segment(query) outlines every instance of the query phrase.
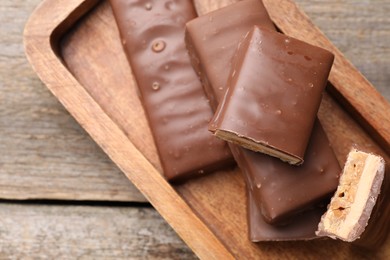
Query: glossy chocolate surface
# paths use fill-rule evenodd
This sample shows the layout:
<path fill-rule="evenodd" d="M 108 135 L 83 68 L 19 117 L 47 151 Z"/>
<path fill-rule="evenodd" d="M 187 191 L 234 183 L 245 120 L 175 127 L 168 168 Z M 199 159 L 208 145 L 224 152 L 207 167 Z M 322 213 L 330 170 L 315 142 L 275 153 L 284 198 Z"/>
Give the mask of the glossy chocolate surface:
<path fill-rule="evenodd" d="M 326 209 L 325 207 L 319 207 L 308 211 L 291 219 L 289 224 L 282 226 L 274 226 L 264 221 L 261 212 L 256 203 L 251 192 L 248 192 L 248 206 L 247 213 L 249 234 L 249 238 L 252 242 L 269 241 L 280 241 L 303 240 L 310 240 L 318 238 L 315 234 L 315 232 L 322 215 Z"/>
<path fill-rule="evenodd" d="M 217 130 L 232 133 L 237 141 L 244 139 L 252 142 L 251 146 L 266 147 L 272 152 L 274 149 L 284 162 L 287 155 L 293 157 L 298 161 L 302 162 L 322 97 L 322 93 L 326 85 L 328 76 L 334 59 L 334 55 L 325 50 L 279 33 L 254 26 L 241 42 L 233 60 L 230 76 L 227 82 L 228 89 L 218 108 L 214 117 L 210 124 L 213 131 Z"/>
<path fill-rule="evenodd" d="M 136 0 L 110 0 L 119 29 L 123 45 L 137 83 L 142 102 L 148 118 L 166 178 L 173 181 L 180 180 L 196 175 L 201 175 L 232 163 L 232 156 L 225 142 L 218 140 L 207 131 L 207 125 L 212 116 L 212 110 L 201 85 L 191 65 L 184 41 L 185 23 L 196 17 L 192 1 L 188 0 L 173 1 L 163 0 L 148 1 Z"/>
<path fill-rule="evenodd" d="M 265 219 L 270 223 L 275 223 L 275 224 L 287 222 L 291 216 L 314 206 L 323 199 L 331 196 L 338 184 L 341 169 L 323 129 L 319 121 L 317 121 L 306 153 L 306 162 L 300 166 L 292 166 L 277 159 L 269 156 L 253 152 L 245 149 L 241 149 L 242 159 L 237 163 L 251 169 L 245 172 L 249 177 L 250 183 L 249 185 Z"/>
<path fill-rule="evenodd" d="M 290 216 L 311 208 L 320 200 L 334 192 L 338 183 L 338 178 L 341 170 L 333 151 L 329 146 L 325 133 L 321 131 L 319 134 L 326 144 L 323 148 L 323 142 L 317 143 L 315 149 L 316 153 L 308 153 L 303 167 L 291 166 L 275 158 L 240 148 L 235 145 L 229 145 L 240 168 L 248 178 L 248 185 L 254 192 L 255 199 L 259 206 L 264 217 L 268 223 L 279 224 L 284 224 Z M 262 18 L 267 17 L 266 12 L 260 1 L 243 1 L 226 8 L 221 9 L 193 20 L 187 24 L 186 43 L 189 50 L 193 65 L 202 79 L 206 93 L 209 95 L 209 99 L 214 101 L 214 109 L 222 99 L 229 74 L 230 64 L 240 40 L 257 24 L 265 23 L 267 28 L 272 24 L 270 20 L 266 22 Z M 248 14 L 252 11 L 263 14 L 256 14 L 257 20 L 250 15 L 242 15 L 240 19 L 233 21 L 237 24 L 229 24 L 229 28 L 237 28 L 211 35 L 207 32 L 214 30 L 219 31 L 219 28 L 226 28 L 227 17 L 234 13 Z M 259 7 L 252 6 L 248 7 L 243 4 L 248 2 Z M 221 43 L 228 43 L 225 48 L 221 50 Z M 319 151 L 327 156 L 317 156 Z M 209 25 L 213 29 L 207 28 Z"/>
<path fill-rule="evenodd" d="M 231 65 L 230 61 L 236 50 L 239 40 L 255 25 L 274 30 L 276 30 L 264 6 L 260 0 L 244 0 L 209 13 L 187 23 L 186 28 L 187 28 L 186 39 L 187 47 L 190 51 L 192 62 L 201 79 L 206 87 L 205 89 L 213 107 L 215 109 L 225 93 L 228 71 L 229 73 Z M 207 52 L 202 50 L 207 48 Z"/>

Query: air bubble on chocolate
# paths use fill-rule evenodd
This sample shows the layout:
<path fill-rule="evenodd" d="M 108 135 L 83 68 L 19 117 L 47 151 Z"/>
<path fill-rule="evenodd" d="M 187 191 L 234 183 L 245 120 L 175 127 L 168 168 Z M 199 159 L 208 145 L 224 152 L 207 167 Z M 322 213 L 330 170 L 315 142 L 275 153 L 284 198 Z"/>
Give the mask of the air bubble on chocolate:
<path fill-rule="evenodd" d="M 310 82 L 308 85 L 311 89 L 312 88 L 314 87 L 314 84 Z"/>
<path fill-rule="evenodd" d="M 276 109 L 276 114 L 281 115 L 282 113 L 282 112 L 279 108 L 277 111 Z"/>
<path fill-rule="evenodd" d="M 286 38 L 288 39 L 286 39 L 283 41 L 287 44 L 290 43 L 290 39 Z"/>
<path fill-rule="evenodd" d="M 169 65 L 165 65 L 164 68 L 165 70 L 169 70 L 170 68 L 170 66 Z"/>
<path fill-rule="evenodd" d="M 166 9 L 171 10 L 173 9 L 174 3 L 171 1 L 169 1 L 166 3 L 165 4 Z"/>
<path fill-rule="evenodd" d="M 287 54 L 292 55 L 295 53 L 291 51 L 288 51 Z"/>
<path fill-rule="evenodd" d="M 160 84 L 157 82 L 153 82 L 152 87 L 152 89 L 156 91 L 160 89 Z"/>
<path fill-rule="evenodd" d="M 200 174 L 204 174 L 204 170 L 199 170 L 198 173 Z"/>
<path fill-rule="evenodd" d="M 308 56 L 305 55 L 304 58 L 309 61 L 313 60 Z"/>
<path fill-rule="evenodd" d="M 261 187 L 261 183 L 257 183 L 256 186 L 259 190 Z"/>
<path fill-rule="evenodd" d="M 149 11 L 152 9 L 152 4 L 150 3 L 146 3 L 145 5 L 145 9 Z"/>
<path fill-rule="evenodd" d="M 155 41 L 152 45 L 152 49 L 153 51 L 158 53 L 164 50 L 166 46 L 166 43 L 165 42 L 161 40 L 159 40 Z"/>
<path fill-rule="evenodd" d="M 287 80 L 288 82 L 292 82 L 293 81 L 292 78 L 288 78 Z"/>

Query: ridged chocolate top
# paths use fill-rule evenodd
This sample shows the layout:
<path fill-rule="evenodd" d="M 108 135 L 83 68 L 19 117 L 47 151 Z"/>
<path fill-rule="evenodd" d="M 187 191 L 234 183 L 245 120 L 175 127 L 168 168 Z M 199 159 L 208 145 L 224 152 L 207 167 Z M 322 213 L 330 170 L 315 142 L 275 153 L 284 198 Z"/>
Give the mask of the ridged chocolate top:
<path fill-rule="evenodd" d="M 197 175 L 225 166 L 226 162 L 231 162 L 231 154 L 226 144 L 218 140 L 207 131 L 207 125 L 212 116 L 212 111 L 201 85 L 191 65 L 184 41 L 185 23 L 197 16 L 191 0 L 154 0 L 110 0 L 119 29 L 123 45 L 129 61 L 139 89 L 140 96 L 148 118 L 166 178 L 170 180 L 178 180 Z"/>

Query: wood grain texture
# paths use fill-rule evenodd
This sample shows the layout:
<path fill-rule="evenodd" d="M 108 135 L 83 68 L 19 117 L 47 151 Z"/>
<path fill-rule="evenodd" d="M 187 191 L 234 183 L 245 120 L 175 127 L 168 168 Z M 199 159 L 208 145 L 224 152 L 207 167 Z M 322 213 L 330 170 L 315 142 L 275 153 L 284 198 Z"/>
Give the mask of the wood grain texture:
<path fill-rule="evenodd" d="M 92 206 L 86 206 L 23 204 L 8 204 L 0 203 L 0 259 L 147 259 L 196 259 L 192 253 L 158 214 L 151 208 L 106 207 Z"/>
<path fill-rule="evenodd" d="M 84 131 L 43 85 L 27 63 L 23 52 L 22 33 L 25 22 L 32 11 L 41 0 L 17 1 L 6 0 L 1 2 L 0 20 L 3 25 L 0 34 L 0 72 L 1 76 L 0 101 L 0 135 L 9 137 L 0 139 L 0 184 L 1 188 L 0 197 L 8 199 L 31 199 L 36 198 L 94 200 L 145 201 L 143 197 L 139 195 L 125 179 L 121 172 L 91 140 Z M 390 101 L 390 53 L 389 49 L 390 38 L 389 3 L 385 0 L 370 1 L 346 0 L 320 1 L 296 0 L 313 21 L 372 83 Z M 202 13 L 213 10 L 223 5 L 225 1 L 209 1 L 216 6 L 198 11 Z"/>
<path fill-rule="evenodd" d="M 0 198 L 7 199 L 49 199 L 84 200 L 147 201 L 91 139 L 47 89 L 41 82 L 33 71 L 25 58 L 22 40 L 23 28 L 28 17 L 41 0 L 19 1 L 8 1 L 1 1 L 0 8 L 0 22 L 2 26 L 0 33 L 0 179 Z"/>
<path fill-rule="evenodd" d="M 293 1 L 280 0 L 276 2 L 269 0 L 263 0 L 264 3 L 272 19 L 280 28 L 287 35 L 303 40 L 307 42 L 330 50 L 335 56 L 335 60 L 331 72 L 329 76 L 329 80 L 332 84 L 328 86 L 328 90 L 332 92 L 333 96 L 353 115 L 370 134 L 383 148 L 388 153 L 390 153 L 390 131 L 388 126 L 390 125 L 390 104 L 367 80 L 344 56 L 337 48 L 310 20 L 305 13 L 299 11 L 298 7 Z"/>
<path fill-rule="evenodd" d="M 5 0 L 0 2 L 0 19 L 2 26 L 0 33 L 0 177 L 0 197 L 21 199 L 28 198 L 99 200 L 133 200 L 132 187 L 117 168 L 93 142 L 42 84 L 28 65 L 24 57 L 21 36 L 25 21 L 40 0 Z M 390 64 L 388 14 L 389 2 L 385 0 L 364 1 L 354 0 L 334 0 L 330 1 L 310 0 L 296 0 L 322 30 L 363 73 L 389 100 L 389 70 Z M 333 127 L 338 128 L 338 115 L 328 116 L 327 110 L 339 105 L 328 101 L 320 110 L 321 120 L 326 120 L 327 132 L 334 144 L 346 137 L 351 144 L 355 140 L 371 140 L 367 133 L 363 139 L 359 139 L 359 134 L 350 134 L 349 121 L 353 124 L 352 130 L 360 127 L 345 113 L 339 115 L 343 120 L 343 136 L 331 131 Z M 263 245 L 262 250 L 269 251 L 275 256 L 292 246 L 278 247 Z M 343 143 L 335 149 L 341 161 L 349 149 L 348 145 Z M 55 229 L 47 235 L 57 236 L 61 234 L 67 242 L 74 232 L 64 234 Z M 30 241 L 21 239 L 12 243 L 14 248 L 19 248 Z M 13 233 L 12 227 L 2 225 L 3 233 Z M 389 257 L 389 253 L 383 252 L 377 256 L 384 259 Z M 334 251 L 324 252 L 329 256 L 341 247 L 337 246 Z M 48 249 L 40 247 L 41 255 Z M 311 249 L 302 248 L 303 252 L 310 252 Z M 133 250 L 137 250 L 137 244 L 133 244 Z M 193 201 L 194 206 L 202 202 Z M 45 220 L 45 214 L 39 217 Z M 53 255 L 58 251 L 53 248 Z M 343 252 L 350 251 L 345 247 Z M 221 180 L 215 175 L 216 181 Z M 330 246 L 335 244 L 327 241 Z M 366 146 L 370 148 L 370 141 Z M 221 2 L 209 1 L 218 4 Z"/>
<path fill-rule="evenodd" d="M 266 257 L 271 258 L 280 256 L 283 251 L 285 256 L 301 259 L 305 257 L 331 257 L 348 258 L 375 257 L 379 258 L 389 256 L 388 246 L 378 252 L 366 253 L 351 251 L 348 245 L 333 241 L 321 241 L 286 243 L 254 244 L 246 239 L 245 197 L 243 181 L 239 170 L 223 171 L 173 187 L 166 183 L 159 173 L 154 148 L 149 145 L 152 139 L 150 133 L 145 132 L 146 121 L 137 97 L 130 93 L 135 93 L 135 83 L 125 76 L 131 73 L 129 66 L 122 66 L 124 59 L 124 51 L 115 47 L 120 47 L 120 41 L 112 14 L 107 3 L 101 3 L 86 15 L 68 31 L 63 31 L 65 27 L 60 26 L 61 30 L 57 30 L 56 36 L 64 35 L 61 39 L 49 38 L 51 31 L 65 19 L 65 25 L 72 25 L 67 19 L 74 20 L 76 15 L 82 15 L 81 0 L 72 0 L 63 5 L 61 10 L 51 1 L 47 1 L 31 20 L 26 30 L 25 36 L 28 55 L 38 73 L 47 86 L 135 185 L 139 188 L 162 215 L 197 254 L 204 258 L 240 257 L 245 258 Z M 320 117 L 336 151 L 339 161 L 343 163 L 349 147 L 356 145 L 364 149 L 381 154 L 389 161 L 388 155 L 381 149 L 352 117 L 330 95 L 326 95 L 321 108 Z M 61 40 L 60 47 L 50 51 L 51 43 Z M 104 85 L 110 82 L 126 82 L 126 84 Z M 115 74 L 107 73 L 107 69 L 115 67 Z M 283 30 L 285 25 L 281 22 L 277 25 Z M 117 37 L 105 37 L 115 33 Z M 72 12 L 72 8 L 77 8 L 77 12 Z M 120 97 L 111 93 L 121 93 Z M 47 12 L 45 8 L 50 9 L 51 13 Z M 119 111 L 130 111 L 125 114 Z M 128 97 L 124 100 L 121 95 Z"/>
<path fill-rule="evenodd" d="M 367 0 L 365 1 L 351 0 L 294 0 L 307 14 L 313 21 L 337 47 L 382 94 L 390 102 L 390 16 L 388 15 L 390 11 L 390 1 Z"/>
<path fill-rule="evenodd" d="M 108 4 L 104 2 L 72 0 L 73 1 L 50 1 L 43 2 L 30 18 L 25 30 L 24 35 L 27 57 L 42 80 L 51 91 L 74 117 L 135 185 L 139 188 L 152 204 L 194 251 L 198 256 L 215 259 L 219 257 L 230 259 L 232 255 L 226 247 L 206 225 L 182 198 L 178 196 L 174 190 L 151 163 L 144 156 L 131 141 L 127 132 L 122 131 L 123 127 L 115 123 L 115 119 L 109 117 L 105 111 L 108 111 L 107 107 L 103 107 L 95 101 L 86 88 L 80 84 L 68 70 L 61 58 L 60 48 L 57 48 L 61 36 L 82 16 L 90 11 L 97 3 Z M 107 74 L 105 71 L 109 68 L 117 68 L 106 63 L 102 75 Z M 109 54 L 110 49 L 105 52 L 107 60 L 116 57 Z M 101 97 L 106 97 L 105 88 L 101 88 Z M 125 104 L 126 107 L 135 105 L 128 100 Z M 134 112 L 126 116 L 139 118 Z M 99 87 L 101 82 L 94 82 L 95 87 Z M 117 98 L 110 103 L 104 103 L 109 106 L 117 100 Z M 89 75 L 91 71 L 87 70 L 84 75 Z M 132 129 L 139 125 L 133 124 Z M 101 45 L 93 45 L 93 48 Z M 112 41 L 111 37 L 106 40 Z M 125 71 L 129 69 L 127 65 Z"/>

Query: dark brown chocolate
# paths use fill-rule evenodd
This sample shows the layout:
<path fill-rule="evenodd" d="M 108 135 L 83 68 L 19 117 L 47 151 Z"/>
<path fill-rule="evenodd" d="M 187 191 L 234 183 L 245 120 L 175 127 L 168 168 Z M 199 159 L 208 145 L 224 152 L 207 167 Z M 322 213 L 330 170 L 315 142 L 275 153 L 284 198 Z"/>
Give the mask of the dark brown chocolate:
<path fill-rule="evenodd" d="M 138 86 L 142 102 L 149 122 L 162 164 L 165 177 L 170 181 L 182 180 L 221 168 L 232 162 L 232 156 L 225 142 L 216 139 L 212 134 L 207 131 L 207 125 L 212 116 L 212 111 L 201 85 L 191 65 L 184 43 L 185 23 L 197 17 L 191 0 L 174 1 L 162 0 L 157 1 L 143 0 L 110 0 L 126 54 L 129 61 Z"/>
<path fill-rule="evenodd" d="M 323 131 L 314 134 L 321 136 L 322 141 L 313 143 L 315 153 L 308 153 L 303 167 L 291 166 L 275 158 L 230 145 L 233 154 L 239 166 L 249 180 L 248 186 L 254 191 L 255 200 L 258 204 L 265 219 L 269 223 L 278 224 L 285 223 L 293 215 L 312 208 L 318 201 L 334 192 L 337 186 L 340 172 L 340 167 Z M 264 28 L 274 27 L 260 1 L 243 1 L 238 3 L 197 18 L 187 23 L 186 43 L 194 66 L 202 80 L 205 91 L 214 102 L 214 108 L 222 100 L 228 78 L 231 60 L 239 42 L 252 27 L 257 24 L 264 24 Z M 233 14 L 245 14 L 226 25 L 227 18 Z M 320 151 L 323 155 L 320 159 L 317 155 Z M 220 33 L 210 34 L 214 31 Z M 227 27 L 233 29 L 227 31 Z"/>
<path fill-rule="evenodd" d="M 321 99 L 333 61 L 334 55 L 325 50 L 274 31 L 264 29 L 254 26 L 241 42 L 235 56 L 228 81 L 226 94 L 219 105 L 214 117 L 210 123 L 210 129 L 217 136 L 225 140 L 230 141 L 251 150 L 264 153 L 279 158 L 292 164 L 302 164 Z"/>

